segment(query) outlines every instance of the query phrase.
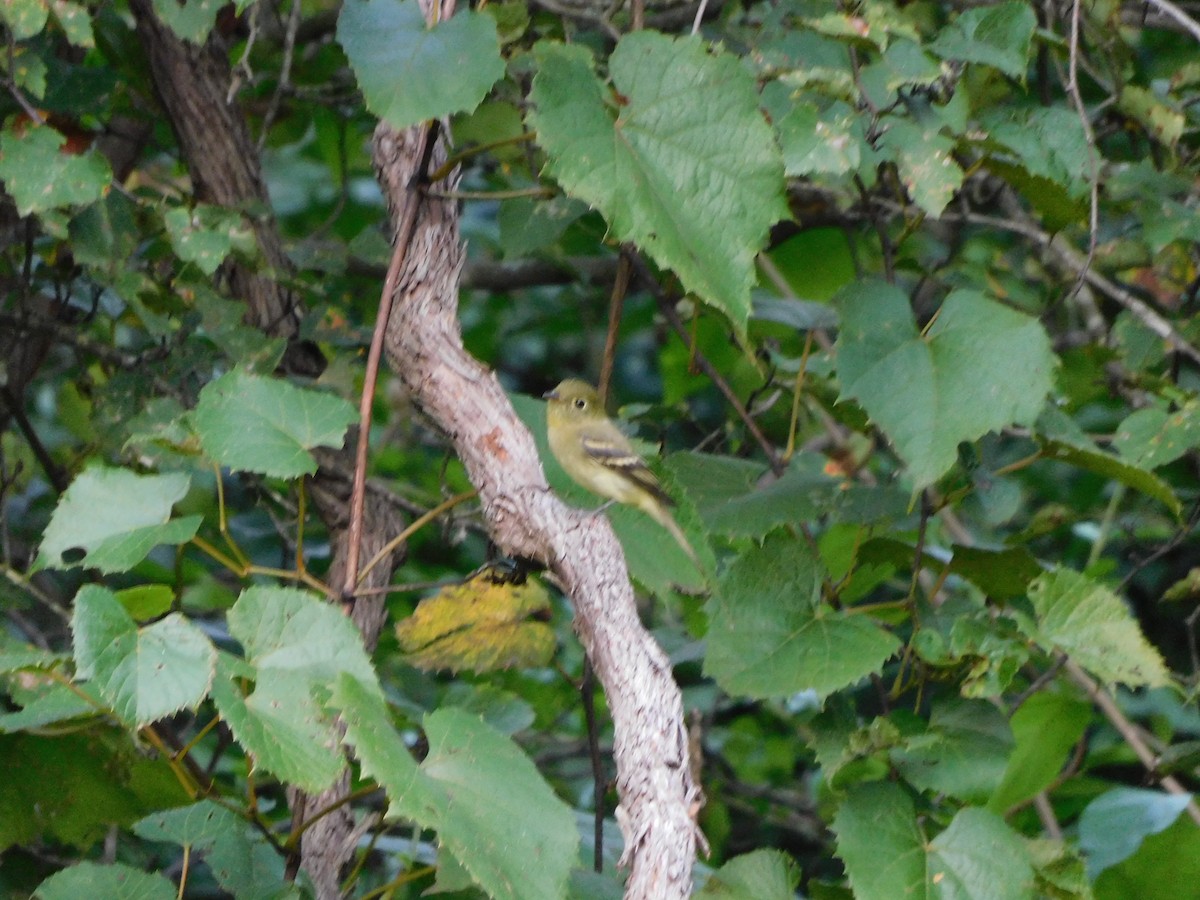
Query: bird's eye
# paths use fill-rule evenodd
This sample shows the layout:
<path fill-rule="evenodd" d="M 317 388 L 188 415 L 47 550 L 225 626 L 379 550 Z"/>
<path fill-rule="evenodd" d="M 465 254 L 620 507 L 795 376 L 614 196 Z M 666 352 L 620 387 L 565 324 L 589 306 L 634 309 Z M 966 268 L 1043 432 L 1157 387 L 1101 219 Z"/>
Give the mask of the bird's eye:
<path fill-rule="evenodd" d="M 574 408 L 581 410 L 585 409 L 587 405 L 587 401 L 583 398 L 576 398 L 573 402 Z"/>

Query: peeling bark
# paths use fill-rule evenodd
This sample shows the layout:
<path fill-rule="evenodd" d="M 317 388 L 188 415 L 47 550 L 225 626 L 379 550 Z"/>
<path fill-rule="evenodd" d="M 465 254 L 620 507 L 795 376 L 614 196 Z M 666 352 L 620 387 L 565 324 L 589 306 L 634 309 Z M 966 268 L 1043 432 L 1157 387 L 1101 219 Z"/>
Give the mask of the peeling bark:
<path fill-rule="evenodd" d="M 640 623 L 621 547 L 606 518 L 567 507 L 550 492 L 532 436 L 517 417 L 495 374 L 464 350 L 457 318 L 457 298 L 464 253 L 458 230 L 458 210 L 454 201 L 422 197 L 409 187 L 417 170 L 421 128 L 398 131 L 383 123 L 375 131 L 374 159 L 395 226 L 402 220 L 406 203 L 421 204 L 387 327 L 385 347 L 389 361 L 421 407 L 446 433 L 479 493 L 491 537 L 503 552 L 543 561 L 557 573 L 576 609 L 575 627 L 605 689 L 614 724 L 619 805 L 616 816 L 626 842 L 621 864 L 631 867 L 625 896 L 647 900 L 667 900 L 690 896 L 697 834 L 694 816 L 702 796 L 691 774 L 681 698 L 666 656 Z M 446 148 L 439 138 L 429 168 L 436 169 L 446 158 Z"/>

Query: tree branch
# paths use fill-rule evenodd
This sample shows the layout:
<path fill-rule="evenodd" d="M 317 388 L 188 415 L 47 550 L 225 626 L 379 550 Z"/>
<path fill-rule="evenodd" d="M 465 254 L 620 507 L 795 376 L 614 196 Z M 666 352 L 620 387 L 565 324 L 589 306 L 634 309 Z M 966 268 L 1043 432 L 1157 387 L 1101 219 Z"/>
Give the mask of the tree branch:
<path fill-rule="evenodd" d="M 428 196 L 423 201 L 388 327 L 386 348 L 389 360 L 423 410 L 446 432 L 478 493 L 491 536 L 502 552 L 546 562 L 553 569 L 576 607 L 575 627 L 606 693 L 614 725 L 619 805 L 615 813 L 626 842 L 622 862 L 631 867 L 626 897 L 660 900 L 690 896 L 697 832 L 694 817 L 702 797 L 688 767 L 688 745 L 680 692 L 672 678 L 670 661 L 640 623 L 622 549 L 607 519 L 565 506 L 549 490 L 532 436 L 517 417 L 495 374 L 465 352 L 457 318 L 457 298 L 464 251 L 458 229 L 457 204 Z M 382 123 L 376 130 L 374 158 L 394 224 L 403 220 L 405 204 L 414 200 L 407 187 L 415 170 L 418 127 L 399 132 Z M 432 166 L 445 157 L 445 146 L 439 141 Z"/>

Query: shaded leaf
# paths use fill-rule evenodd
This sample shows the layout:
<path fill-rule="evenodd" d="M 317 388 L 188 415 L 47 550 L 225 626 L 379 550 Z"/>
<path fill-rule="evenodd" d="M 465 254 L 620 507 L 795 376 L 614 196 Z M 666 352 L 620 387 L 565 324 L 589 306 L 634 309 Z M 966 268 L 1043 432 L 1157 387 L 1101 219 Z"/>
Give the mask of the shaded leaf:
<path fill-rule="evenodd" d="M 1134 854 L 1148 836 L 1162 832 L 1175 822 L 1191 800 L 1190 794 L 1169 794 L 1164 792 L 1117 786 L 1091 802 L 1084 810 L 1079 821 L 1079 846 L 1086 856 L 1087 872 L 1093 880 L 1106 869 L 1120 863 Z"/>
<path fill-rule="evenodd" d="M 934 705 L 926 732 L 911 738 L 891 753 L 891 759 L 903 776 L 917 788 L 946 794 L 968 802 L 984 799 L 994 791 L 1003 776 L 1014 745 L 1013 735 L 1007 720 L 993 704 L 988 701 L 953 698 Z"/>
<path fill-rule="evenodd" d="M 77 900 L 81 897 L 104 897 L 110 900 L 175 900 L 178 892 L 175 885 L 160 874 L 143 872 L 121 863 L 104 865 L 88 862 L 84 862 L 59 871 L 42 882 L 32 896 L 38 900 Z"/>
<path fill-rule="evenodd" d="M 948 827 L 929 844 L 928 882 L 940 898 L 968 900 L 987 897 L 997 900 L 1023 900 L 1031 896 L 1033 873 L 1029 854 L 1020 837 L 1005 825 L 999 817 L 982 809 L 969 807 L 959 810 Z"/>
<path fill-rule="evenodd" d="M 799 868 L 793 859 L 783 852 L 770 850 L 758 850 L 732 858 L 710 875 L 703 888 L 695 896 L 704 900 L 793 900 L 800 877 Z"/>
<path fill-rule="evenodd" d="M 944 58 L 986 64 L 994 67 L 1010 77 L 1023 80 L 1033 34 L 1037 24 L 1035 14 L 1028 4 L 1014 0 L 1007 0 L 994 5 L 970 8 L 961 13 L 929 46 L 931 50 Z"/>
<path fill-rule="evenodd" d="M 728 692 L 756 697 L 780 696 L 811 689 L 821 698 L 878 670 L 899 646 L 899 641 L 867 617 L 836 610 L 820 600 L 822 576 L 817 562 L 799 541 L 775 535 L 743 554 L 729 569 L 707 608 L 710 623 L 705 671 Z"/>
<path fill-rule="evenodd" d="M 441 843 L 490 896 L 515 900 L 557 900 L 565 895 L 568 873 L 575 858 L 579 840 L 572 811 L 552 792 L 532 763 L 512 741 L 471 714 L 448 708 L 428 715 L 424 723 L 430 751 L 418 768 L 391 723 L 381 696 L 344 675 L 335 684 L 333 703 L 341 710 L 347 727 L 346 742 L 353 745 L 364 770 L 387 789 L 390 817 L 410 819 L 420 825 L 436 829 Z"/>
<path fill-rule="evenodd" d="M 203 44 L 215 25 L 218 12 L 225 4 L 224 0 L 189 0 L 185 3 L 181 3 L 176 0 L 152 0 L 155 12 L 179 38 L 197 45 Z"/>
<path fill-rule="evenodd" d="M 10 125 L 0 136 L 0 179 L 15 201 L 20 215 L 43 212 L 73 205 L 84 205 L 98 200 L 107 190 L 112 178 L 108 163 L 100 154 L 91 151 L 78 155 L 61 153 L 60 149 L 66 140 L 65 136 L 47 126 L 30 126 L 18 133 Z"/>

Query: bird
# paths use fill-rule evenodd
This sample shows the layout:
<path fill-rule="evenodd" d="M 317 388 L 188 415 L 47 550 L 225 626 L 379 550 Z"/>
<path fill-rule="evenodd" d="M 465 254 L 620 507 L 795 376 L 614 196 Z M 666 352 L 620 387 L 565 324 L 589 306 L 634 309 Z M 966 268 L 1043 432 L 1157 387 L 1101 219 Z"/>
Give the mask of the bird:
<path fill-rule="evenodd" d="M 675 504 L 627 438 L 607 415 L 596 389 L 585 381 L 570 378 L 542 396 L 547 400 L 547 433 L 551 451 L 566 473 L 579 485 L 611 502 L 619 502 L 642 510 L 670 533 L 694 564 L 699 565 L 695 552 L 669 511 Z"/>

